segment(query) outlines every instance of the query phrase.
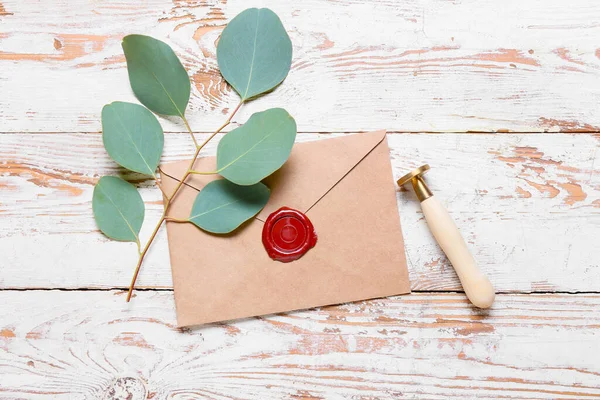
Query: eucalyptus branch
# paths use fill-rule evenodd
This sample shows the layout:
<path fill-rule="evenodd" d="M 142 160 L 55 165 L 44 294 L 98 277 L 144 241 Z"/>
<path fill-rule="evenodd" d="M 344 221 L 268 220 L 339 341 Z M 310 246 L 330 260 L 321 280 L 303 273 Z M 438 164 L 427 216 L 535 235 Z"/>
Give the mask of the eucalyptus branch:
<path fill-rule="evenodd" d="M 127 296 L 129 302 L 144 259 L 164 222 L 189 222 L 207 232 L 226 234 L 236 229 L 259 212 L 268 202 L 271 190 L 261 181 L 281 167 L 289 157 L 297 132 L 296 121 L 283 108 L 274 108 L 255 113 L 242 125 L 223 137 L 217 156 L 217 167 L 215 171 L 195 171 L 194 166 L 202 148 L 227 126 L 245 101 L 269 92 L 282 82 L 290 70 L 292 59 L 292 43 L 278 16 L 267 8 L 251 8 L 242 12 L 227 24 L 217 46 L 218 63 L 223 77 L 240 96 L 240 102 L 220 127 L 199 144 L 185 116 L 191 93 L 189 74 L 171 47 L 166 43 L 149 36 L 136 34 L 124 36 L 122 43 L 131 88 L 142 105 L 126 102 L 113 102 L 104 106 L 102 110 L 103 145 L 112 159 L 130 171 L 153 177 L 164 198 L 162 213 L 147 242 L 142 246 L 139 237 L 145 214 L 145 204 L 136 186 L 119 177 L 103 176 L 95 186 L 92 203 L 95 220 L 102 233 L 115 240 L 136 243 L 139 256 Z M 186 171 L 169 194 L 156 174 L 164 149 L 164 131 L 156 115 L 180 116 L 193 141 L 195 150 Z M 169 214 L 170 206 L 188 178 L 195 174 L 202 175 L 220 174 L 224 179 L 212 180 L 197 194 L 188 219 L 173 218 Z M 254 38 L 243 45 L 239 38 Z M 215 208 L 213 202 L 216 197 L 222 204 Z"/>
<path fill-rule="evenodd" d="M 164 209 L 160 219 L 153 231 L 149 239 L 140 254 L 128 292 L 126 301 L 129 302 L 145 256 L 163 223 L 167 220 L 175 222 L 185 222 L 182 220 L 178 220 L 166 216 L 167 211 L 172 203 L 173 199 L 179 191 L 183 184 L 192 173 L 194 165 L 201 150 L 206 146 L 209 141 L 231 123 L 231 120 L 240 108 L 243 103 L 243 99 L 231 113 L 226 121 L 200 145 L 196 145 L 196 150 L 184 175 L 179 181 L 172 194 L 166 198 Z M 191 134 L 191 130 L 184 117 L 186 125 Z"/>

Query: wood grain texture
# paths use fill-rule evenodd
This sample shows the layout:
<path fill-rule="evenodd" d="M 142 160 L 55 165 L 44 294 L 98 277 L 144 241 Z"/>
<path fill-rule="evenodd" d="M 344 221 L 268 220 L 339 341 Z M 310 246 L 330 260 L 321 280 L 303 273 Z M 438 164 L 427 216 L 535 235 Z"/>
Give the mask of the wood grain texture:
<path fill-rule="evenodd" d="M 39 291 L 20 292 L 2 291 L 0 297 L 0 399 L 157 399 L 377 399 L 420 398 L 432 399 L 467 398 L 500 399 L 579 399 L 600 397 L 600 364 L 596 361 L 600 343 L 600 295 L 500 295 L 488 314 L 476 312 L 460 294 L 419 294 L 206 326 L 182 332 L 176 329 L 172 292 L 139 292 L 135 302 L 126 305 L 122 291 L 55 292 Z"/>
<path fill-rule="evenodd" d="M 388 139 L 395 178 L 427 161 L 433 166 L 426 180 L 455 219 L 480 264 L 498 290 L 503 292 L 544 291 L 596 291 L 600 267 L 596 241 L 600 234 L 600 163 L 596 162 L 600 142 L 592 136 L 576 134 L 512 134 L 490 135 L 438 134 L 389 134 Z M 0 287 L 7 288 L 107 288 L 127 286 L 137 257 L 135 245 L 109 240 L 97 230 L 91 210 L 92 187 L 101 175 L 126 173 L 111 161 L 102 146 L 101 136 L 96 134 L 0 134 L 0 187 L 3 194 L 0 200 L 0 251 L 4 260 L 0 273 Z M 398 204 L 405 240 L 413 290 L 461 290 L 453 270 L 430 234 L 414 194 L 408 191 L 398 191 Z M 145 263 L 139 282 L 141 288 L 171 288 L 171 280 L 166 235 L 162 230 Z M 124 175 L 140 186 L 147 207 L 146 220 L 141 233 L 142 241 L 148 237 L 162 210 L 160 191 L 138 175 Z M 166 140 L 164 161 L 187 159 L 193 151 L 190 138 L 184 134 L 169 134 Z M 299 141 L 331 138 L 340 134 L 326 135 L 300 134 Z M 208 147 L 205 154 L 214 154 L 216 141 Z"/>
<path fill-rule="evenodd" d="M 135 246 L 109 240 L 96 229 L 91 210 L 92 187 L 103 174 L 122 175 L 139 186 L 148 210 L 141 237 L 147 238 L 161 211 L 161 194 L 152 182 L 116 167 L 104 150 L 99 132 L 102 105 L 117 100 L 134 102 L 119 41 L 128 33 L 146 33 L 169 43 L 181 58 L 193 82 L 188 117 L 194 130 L 208 133 L 220 125 L 239 100 L 217 72 L 215 45 L 226 22 L 250 4 L 241 1 L 211 0 L 20 1 L 0 0 L 0 327 L 0 399 L 190 400 L 195 399 L 573 399 L 600 398 L 600 294 L 569 294 L 556 292 L 598 292 L 600 265 L 600 164 L 596 161 L 600 144 L 600 6 L 594 0 L 520 0 L 296 1 L 256 0 L 251 5 L 269 7 L 279 14 L 294 43 L 294 60 L 289 78 L 271 94 L 244 106 L 229 129 L 245 122 L 253 112 L 284 106 L 298 121 L 299 141 L 325 139 L 345 133 L 387 128 L 395 178 L 427 161 L 433 167 L 426 180 L 456 221 L 482 267 L 501 294 L 488 314 L 471 308 L 463 294 L 422 293 L 181 330 L 176 329 L 172 292 L 171 279 L 165 231 L 161 231 L 142 271 L 138 286 L 152 290 L 135 292 L 135 301 L 126 305 L 124 291 L 110 289 L 128 286 L 137 255 Z M 460 291 L 456 276 L 428 230 L 412 191 L 396 192 L 414 291 Z M 175 118 L 160 119 L 167 133 L 164 162 L 187 159 L 194 150 L 182 124 Z M 204 153 L 214 155 L 216 141 Z M 555 292 L 551 294 L 522 294 L 518 292 Z"/>
<path fill-rule="evenodd" d="M 385 128 L 396 131 L 538 131 L 600 131 L 600 94 L 597 83 L 600 76 L 600 7 L 592 0 L 574 0 L 567 5 L 561 0 L 456 1 L 416 0 L 400 2 L 382 0 L 369 2 L 310 0 L 301 2 L 260 0 L 251 5 L 269 7 L 279 14 L 294 43 L 293 69 L 285 83 L 272 94 L 250 104 L 234 121 L 245 121 L 252 112 L 275 106 L 284 106 L 294 115 L 302 132 L 343 132 Z M 215 58 L 215 43 L 226 22 L 247 6 L 246 2 L 218 0 L 136 1 L 93 2 L 44 0 L 37 2 L 3 0 L 0 15 L 0 109 L 1 131 L 78 132 L 99 131 L 101 106 L 115 100 L 134 100 L 129 86 L 120 41 L 128 33 L 147 33 L 168 42 L 180 56 L 194 83 L 189 112 L 190 125 L 202 132 L 218 126 L 239 100 L 219 75 Z M 165 121 L 167 131 L 182 131 L 184 126 L 175 119 Z"/>

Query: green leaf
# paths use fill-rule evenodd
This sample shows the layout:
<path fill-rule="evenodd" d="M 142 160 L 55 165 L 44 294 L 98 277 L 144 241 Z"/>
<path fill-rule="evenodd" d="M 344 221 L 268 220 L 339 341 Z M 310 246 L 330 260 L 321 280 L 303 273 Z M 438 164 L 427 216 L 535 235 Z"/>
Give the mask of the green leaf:
<path fill-rule="evenodd" d="M 126 58 L 130 83 L 137 98 L 148 108 L 158 114 L 183 116 L 190 97 L 190 81 L 187 73 L 174 52 L 167 44 L 151 37 L 142 35 L 128 35 L 123 40 L 122 45 Z"/>
<path fill-rule="evenodd" d="M 232 232 L 244 222 L 256 215 L 266 204 L 270 195 L 270 189 L 261 182 L 251 186 L 238 186 L 226 180 L 215 180 L 206 185 L 198 194 L 193 205 L 189 221 L 205 231 L 221 234 Z"/>
<path fill-rule="evenodd" d="M 239 185 L 252 185 L 260 181 L 280 168 L 285 162 L 289 156 L 296 136 L 296 122 L 284 109 L 274 108 L 253 114 L 245 124 L 231 131 L 222 138 L 218 145 L 217 152 L 217 172 L 229 180 Z"/>
<path fill-rule="evenodd" d="M 145 209 L 141 196 L 133 185 L 118 177 L 106 176 L 101 178 L 94 188 L 93 199 L 93 210 L 95 219 L 98 226 L 104 234 L 113 239 L 123 241 L 139 242 L 139 234 L 144 218 Z"/>
<path fill-rule="evenodd" d="M 132 171 L 154 176 L 157 167 L 163 150 L 164 142 L 164 136 L 162 128 L 156 117 L 146 108 L 137 104 L 122 102 L 114 102 L 103 107 L 102 114 L 103 143 L 109 155 L 120 165 Z"/>
<path fill-rule="evenodd" d="M 217 48 L 217 60 L 222 75 L 241 97 L 243 101 L 250 99 L 274 88 L 284 80 L 290 69 L 292 57 L 292 43 L 279 18 L 274 12 L 266 8 L 251 8 L 242 12 L 229 22 L 219 40 Z"/>

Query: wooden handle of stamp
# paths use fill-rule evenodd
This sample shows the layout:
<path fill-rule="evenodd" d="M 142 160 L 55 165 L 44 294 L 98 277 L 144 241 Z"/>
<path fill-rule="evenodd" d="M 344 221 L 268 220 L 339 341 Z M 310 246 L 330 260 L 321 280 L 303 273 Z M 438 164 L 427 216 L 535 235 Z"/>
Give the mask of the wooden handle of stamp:
<path fill-rule="evenodd" d="M 443 205 L 434 196 L 430 196 L 421 202 L 421 206 L 429 227 L 440 246 L 452 264 L 461 282 L 467 296 L 474 305 L 480 308 L 489 308 L 493 303 L 495 296 L 495 292 L 493 287 L 487 276 L 482 273 L 478 267 L 463 238 L 451 217 Z"/>

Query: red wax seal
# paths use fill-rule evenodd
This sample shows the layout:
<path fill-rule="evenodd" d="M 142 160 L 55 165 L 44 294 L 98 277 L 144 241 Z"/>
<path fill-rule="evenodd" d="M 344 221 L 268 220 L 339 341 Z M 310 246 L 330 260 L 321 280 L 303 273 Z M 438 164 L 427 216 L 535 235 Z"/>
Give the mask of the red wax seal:
<path fill-rule="evenodd" d="M 267 219 L 263 227 L 262 238 L 264 246 L 269 256 L 276 261 L 286 262 L 290 262 L 300 258 L 310 249 L 315 246 L 317 239 L 317 235 L 311 222 L 306 215 L 297 210 L 285 207 L 283 207 L 272 213 Z"/>

